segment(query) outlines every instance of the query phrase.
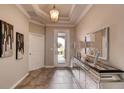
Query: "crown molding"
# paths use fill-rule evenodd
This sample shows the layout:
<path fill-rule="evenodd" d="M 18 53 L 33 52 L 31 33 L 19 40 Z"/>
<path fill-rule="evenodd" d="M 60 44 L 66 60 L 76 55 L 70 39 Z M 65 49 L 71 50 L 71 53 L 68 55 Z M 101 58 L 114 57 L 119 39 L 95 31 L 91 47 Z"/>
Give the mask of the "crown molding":
<path fill-rule="evenodd" d="M 74 24 L 70 24 L 71 22 L 70 18 L 72 17 L 68 18 L 70 17 L 60 17 L 61 20 L 57 23 L 59 24 L 46 24 L 46 26 L 53 27 L 75 27 L 83 18 L 88 12 L 91 8 L 93 5 L 94 4 L 89 4 L 86 8 L 78 18 L 76 22 Z M 21 5 L 17 4 L 16 3 L 16 7 L 29 19 L 29 22 L 42 26 L 45 26 L 45 24 L 43 24 L 35 20 L 32 20 L 30 15 L 28 13 Z M 32 4 L 32 6 L 34 10 L 37 15 L 43 18 L 44 18 L 47 22 L 49 18 L 48 19 L 49 15 L 42 10 L 41 10 L 37 4 Z M 73 15 L 73 10 L 74 10 L 76 5 L 74 3 L 72 7 L 69 15 Z"/>
<path fill-rule="evenodd" d="M 32 6 L 34 10 L 35 13 L 39 16 L 43 18 L 47 21 L 49 20 L 49 15 L 41 9 L 39 7 L 37 4 L 32 4 Z"/>
<path fill-rule="evenodd" d="M 75 27 L 75 25 L 67 24 L 46 24 L 46 27 Z"/>
<path fill-rule="evenodd" d="M 76 6 L 76 4 L 73 4 L 70 11 L 69 16 L 69 18 L 71 18 L 73 11 Z"/>
<path fill-rule="evenodd" d="M 17 4 L 16 3 L 16 7 L 29 19 L 32 17 L 27 13 L 27 12 L 21 5 Z"/>
<path fill-rule="evenodd" d="M 82 11 L 82 13 L 79 17 L 75 23 L 75 26 L 79 23 L 88 12 L 91 8 L 92 8 L 93 4 L 89 4 L 91 5 L 88 5 L 84 11 L 83 13 Z"/>
<path fill-rule="evenodd" d="M 37 21 L 30 19 L 29 22 L 34 24 L 39 25 L 43 27 L 46 25 L 44 24 L 43 24 Z"/>
<path fill-rule="evenodd" d="M 68 17 L 59 17 L 59 20 L 66 20 L 67 21 L 71 19 Z"/>
<path fill-rule="evenodd" d="M 60 24 L 70 24 L 70 21 L 59 20 L 57 23 Z"/>
<path fill-rule="evenodd" d="M 32 5 L 34 9 L 35 10 L 39 13 L 47 17 L 49 17 L 49 15 L 41 9 L 39 7 L 37 4 L 32 4 Z"/>
<path fill-rule="evenodd" d="M 32 4 L 32 6 L 36 14 L 41 17 L 45 19 L 43 20 L 50 21 L 50 15 L 45 12 L 41 9 L 39 7 L 37 4 Z M 69 23 L 70 19 L 69 17 L 59 17 L 60 20 L 64 20 L 62 21 L 59 22 L 61 23 L 62 22 L 63 23 Z M 66 22 L 63 22 L 64 21 Z M 68 21 L 69 22 L 67 22 L 67 21 Z"/>

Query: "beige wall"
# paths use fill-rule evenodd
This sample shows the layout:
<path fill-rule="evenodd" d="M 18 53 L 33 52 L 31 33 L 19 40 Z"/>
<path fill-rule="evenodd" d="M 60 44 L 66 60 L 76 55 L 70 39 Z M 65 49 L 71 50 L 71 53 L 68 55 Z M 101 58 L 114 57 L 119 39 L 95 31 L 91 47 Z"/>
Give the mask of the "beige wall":
<path fill-rule="evenodd" d="M 109 52 L 110 61 L 109 63 L 123 70 L 124 70 L 124 55 L 123 57 L 124 53 L 124 5 L 94 5 L 88 13 L 81 21 L 77 26 L 77 40 L 82 40 L 87 33 L 96 31 L 104 27 L 109 26 L 110 28 L 110 40 L 109 47 L 110 45 Z"/>
<path fill-rule="evenodd" d="M 44 29 L 44 27 L 40 25 L 33 23 L 29 23 L 29 31 L 32 33 L 41 34 L 45 34 Z"/>
<path fill-rule="evenodd" d="M 0 19 L 1 19 L 13 25 L 14 25 L 14 41 L 13 56 L 11 57 L 4 58 L 0 58 L 0 88 L 9 88 L 11 87 L 19 80 L 28 72 L 28 37 L 29 25 L 28 21 L 24 15 L 19 11 L 15 5 L 0 5 Z M 25 51 L 24 57 L 22 60 L 18 60 L 14 59 L 16 58 L 15 52 L 16 53 L 15 49 L 16 43 L 15 44 L 16 37 L 15 39 L 16 32 L 19 32 L 24 34 L 24 40 L 25 44 L 24 42 L 25 47 L 24 45 Z"/>
<path fill-rule="evenodd" d="M 46 50 L 45 55 L 45 65 L 48 66 L 54 66 L 54 31 L 57 30 L 69 30 L 70 32 L 70 41 L 71 39 L 70 43 L 71 41 L 70 46 L 70 52 L 72 57 L 73 53 L 73 42 L 75 37 L 74 36 L 74 32 L 75 32 L 74 28 L 70 28 L 60 27 L 47 27 L 46 30 L 46 46 L 45 44 L 46 48 L 45 52 Z"/>
<path fill-rule="evenodd" d="M 69 26 L 69 28 L 65 27 L 46 27 L 46 32 L 44 28 L 44 27 L 41 26 L 33 23 L 30 23 L 29 26 L 29 31 L 33 33 L 40 34 L 44 34 L 45 36 L 45 62 L 44 62 L 46 66 L 54 66 L 54 30 L 58 29 L 59 30 L 63 30 L 63 29 L 67 30 L 67 28 L 70 32 L 71 43 L 70 48 L 71 49 L 70 53 L 73 55 L 74 54 L 73 51 L 73 42 L 75 37 L 73 36 L 75 36 L 74 31 L 75 33 L 74 28 L 70 28 Z"/>
<path fill-rule="evenodd" d="M 70 54 L 73 55 L 74 54 L 73 51 L 74 53 L 73 48 L 73 42 L 75 37 L 73 36 L 75 36 L 74 32 L 75 34 L 74 28 L 70 28 L 69 26 L 69 28 L 65 27 L 46 27 L 46 31 L 45 32 L 45 28 L 39 25 L 32 23 L 30 23 L 29 26 L 29 31 L 33 33 L 40 34 L 44 34 L 45 36 L 45 62 L 44 62 L 46 66 L 54 66 L 54 30 L 58 30 L 56 29 L 61 30 L 69 30 L 70 32 L 70 41 L 71 39 L 70 50 L 71 48 Z"/>

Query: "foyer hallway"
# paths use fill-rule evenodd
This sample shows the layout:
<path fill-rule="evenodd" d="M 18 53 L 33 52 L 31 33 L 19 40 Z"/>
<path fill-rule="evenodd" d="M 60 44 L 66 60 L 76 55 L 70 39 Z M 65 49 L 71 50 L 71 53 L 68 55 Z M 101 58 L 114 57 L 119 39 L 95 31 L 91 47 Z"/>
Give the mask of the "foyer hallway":
<path fill-rule="evenodd" d="M 29 75 L 15 88 L 18 89 L 76 89 L 78 88 L 75 82 L 74 81 L 72 74 L 69 68 L 43 68 L 29 72 Z"/>

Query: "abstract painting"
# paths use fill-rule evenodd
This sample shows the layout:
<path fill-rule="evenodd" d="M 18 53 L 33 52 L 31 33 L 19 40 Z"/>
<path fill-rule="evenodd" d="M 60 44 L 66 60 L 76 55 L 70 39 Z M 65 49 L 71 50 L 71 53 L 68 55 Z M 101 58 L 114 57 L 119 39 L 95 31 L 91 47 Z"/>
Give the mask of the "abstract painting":
<path fill-rule="evenodd" d="M 16 32 L 16 59 L 22 59 L 24 55 L 24 35 L 20 33 Z"/>
<path fill-rule="evenodd" d="M 10 23 L 9 25 L 8 23 L 1 20 L 0 21 L 0 58 L 8 57 L 13 55 L 13 43 L 14 41 L 13 34 L 14 30 L 13 32 L 13 27 Z"/>

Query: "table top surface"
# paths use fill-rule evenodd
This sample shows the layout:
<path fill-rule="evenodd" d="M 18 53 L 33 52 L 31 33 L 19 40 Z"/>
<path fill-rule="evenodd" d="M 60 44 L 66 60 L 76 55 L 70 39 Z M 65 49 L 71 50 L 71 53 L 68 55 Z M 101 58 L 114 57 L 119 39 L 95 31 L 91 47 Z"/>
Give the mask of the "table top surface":
<path fill-rule="evenodd" d="M 77 58 L 77 57 L 73 57 L 75 58 L 81 62 L 82 63 L 96 71 L 100 73 L 123 73 L 124 71 L 121 70 L 117 68 L 113 67 L 112 66 L 101 63 L 96 63 L 98 64 L 94 65 L 93 62 L 84 62 L 80 59 Z"/>

